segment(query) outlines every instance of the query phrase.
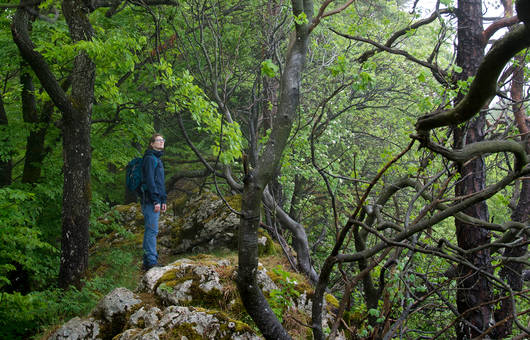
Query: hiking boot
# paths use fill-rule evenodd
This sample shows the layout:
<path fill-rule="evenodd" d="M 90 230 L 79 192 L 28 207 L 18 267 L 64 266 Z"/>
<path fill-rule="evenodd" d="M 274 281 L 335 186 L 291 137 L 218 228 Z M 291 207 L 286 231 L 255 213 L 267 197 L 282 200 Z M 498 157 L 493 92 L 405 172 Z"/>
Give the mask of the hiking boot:
<path fill-rule="evenodd" d="M 158 267 L 163 267 L 163 266 L 157 263 L 158 264 L 147 265 L 143 264 L 142 266 L 142 270 L 145 271 L 147 271 L 151 269 L 151 268 Z"/>

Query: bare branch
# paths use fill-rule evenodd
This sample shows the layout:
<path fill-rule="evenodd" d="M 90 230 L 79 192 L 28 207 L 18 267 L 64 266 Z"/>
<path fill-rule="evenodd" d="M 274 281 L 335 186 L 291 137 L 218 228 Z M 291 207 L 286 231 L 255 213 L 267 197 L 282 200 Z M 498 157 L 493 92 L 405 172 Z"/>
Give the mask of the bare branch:
<path fill-rule="evenodd" d="M 507 17 L 496 21 L 485 29 L 483 33 L 483 40 L 484 46 L 488 41 L 496 32 L 502 28 L 512 26 L 516 24 L 520 21 L 518 17 L 517 16 L 513 16 L 511 17 Z"/>
<path fill-rule="evenodd" d="M 392 48 L 386 46 L 382 44 L 366 38 L 353 36 L 343 33 L 341 33 L 333 29 L 329 29 L 333 32 L 345 38 L 370 44 L 378 48 L 379 51 L 385 51 L 389 53 L 403 56 L 407 59 L 413 62 L 430 69 L 433 74 L 437 79 L 439 81 L 444 84 L 447 84 L 446 75 L 445 71 L 438 67 L 438 65 L 423 61 L 413 56 L 406 51 Z"/>
<path fill-rule="evenodd" d="M 387 41 L 383 46 L 387 48 L 391 48 L 395 41 L 400 37 L 407 34 L 407 33 L 420 27 L 429 24 L 439 17 L 443 14 L 448 14 L 453 13 L 453 9 L 443 9 L 438 11 L 433 12 L 430 17 L 420 20 L 400 30 L 395 32 Z M 365 52 L 357 59 L 360 63 L 364 62 L 377 53 L 383 50 L 377 46 L 375 46 L 379 48 Z"/>
<path fill-rule="evenodd" d="M 429 130 L 439 127 L 458 124 L 469 120 L 483 108 L 484 103 L 488 102 L 497 92 L 496 85 L 499 76 L 507 62 L 517 53 L 523 49 L 530 46 L 530 30 L 523 25 L 519 25 L 514 30 L 507 34 L 493 45 L 481 64 L 471 85 L 469 91 L 457 106 L 450 110 L 438 111 L 424 116 L 419 119 L 416 126 L 419 135 L 428 135 Z"/>
<path fill-rule="evenodd" d="M 355 0 L 349 0 L 342 6 L 336 9 L 326 13 L 325 12 L 326 9 L 333 0 L 326 0 L 322 5 L 318 13 L 313 20 L 312 24 L 309 29 L 309 33 L 310 32 L 320 23 L 321 19 L 332 15 L 337 14 L 348 8 Z"/>

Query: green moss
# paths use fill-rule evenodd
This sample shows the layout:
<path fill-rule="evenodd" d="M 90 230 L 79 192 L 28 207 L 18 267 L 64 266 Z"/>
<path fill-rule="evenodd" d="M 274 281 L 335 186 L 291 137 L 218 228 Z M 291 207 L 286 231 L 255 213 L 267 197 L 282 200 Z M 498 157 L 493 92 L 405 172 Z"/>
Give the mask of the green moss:
<path fill-rule="evenodd" d="M 220 321 L 220 331 L 224 336 L 219 337 L 219 339 L 224 340 L 229 340 L 234 333 L 244 333 L 246 332 L 255 333 L 253 329 L 246 323 L 234 318 L 232 318 L 226 313 L 222 311 L 211 309 L 207 309 L 199 307 L 191 307 L 192 310 L 198 312 L 202 312 L 213 316 Z M 228 327 L 231 323 L 234 327 Z"/>
<path fill-rule="evenodd" d="M 161 278 L 157 281 L 160 283 L 166 282 L 168 281 L 175 280 L 177 277 L 178 270 L 176 269 L 172 269 L 167 271 L 160 277 Z"/>
<path fill-rule="evenodd" d="M 127 205 L 117 205 L 113 207 L 113 211 L 114 210 L 121 214 L 127 213 L 131 208 L 133 205 L 137 205 L 134 203 Z"/>
<path fill-rule="evenodd" d="M 219 320 L 223 321 L 220 328 L 222 332 L 227 333 L 236 332 L 234 333 L 254 332 L 252 328 L 247 324 L 241 321 L 232 318 L 227 314 L 221 311 L 209 310 L 203 310 L 204 312 L 215 316 Z M 234 324 L 234 327 L 230 328 L 229 326 L 230 322 Z"/>
<path fill-rule="evenodd" d="M 170 270 L 161 277 L 157 283 L 157 288 L 162 286 L 162 289 L 170 289 L 187 281 L 192 280 L 192 283 L 190 287 L 190 295 L 193 299 L 190 301 L 181 301 L 181 305 L 187 305 L 211 307 L 219 307 L 219 302 L 222 297 L 222 292 L 216 289 L 213 289 L 208 292 L 206 292 L 199 287 L 201 278 L 193 272 L 195 266 L 190 266 L 179 270 L 177 269 Z"/>
<path fill-rule="evenodd" d="M 258 231 L 258 237 L 261 238 L 265 235 L 266 239 L 265 246 L 260 243 L 258 245 L 258 252 L 259 256 L 274 255 L 278 254 L 279 250 L 277 249 L 282 247 L 281 246 L 275 243 L 268 233 L 269 232 L 267 232 L 260 228 Z"/>
<path fill-rule="evenodd" d="M 214 316 L 218 320 L 220 321 L 220 333 L 217 338 L 220 340 L 231 340 L 234 333 L 240 333 L 249 332 L 254 333 L 253 329 L 247 324 L 238 320 L 231 318 L 226 314 L 219 311 L 206 309 L 198 307 L 190 307 L 191 311 L 200 312 Z M 167 333 L 159 338 L 162 339 L 179 339 L 183 336 L 185 336 L 189 339 L 203 339 L 194 328 L 195 324 L 191 323 L 176 325 Z M 230 323 L 234 327 L 229 327 Z"/>
<path fill-rule="evenodd" d="M 160 336 L 160 340 L 167 340 L 182 339 L 184 335 L 188 340 L 203 340 L 203 337 L 193 328 L 193 324 L 189 323 L 184 323 L 179 325 L 173 326 L 170 331 Z"/>
<path fill-rule="evenodd" d="M 300 274 L 290 272 L 281 266 L 281 271 L 288 272 L 290 279 L 296 281 L 296 283 L 293 288 L 300 294 L 306 293 L 309 298 L 313 293 L 313 289 L 307 280 L 307 278 Z M 274 282 L 278 287 L 283 287 L 283 280 L 282 276 L 278 274 L 273 270 L 267 270 L 267 274 Z"/>
<path fill-rule="evenodd" d="M 181 215 L 184 209 L 189 198 L 187 194 L 183 194 L 173 199 L 169 204 L 170 210 L 172 211 L 175 216 L 177 216 Z"/>
<path fill-rule="evenodd" d="M 172 242 L 175 244 L 179 244 L 183 238 L 182 231 L 182 226 L 184 222 L 184 220 L 180 217 L 178 217 L 175 222 L 174 222 L 170 224 L 170 228 L 171 232 L 170 231 Z"/>
<path fill-rule="evenodd" d="M 225 197 L 225 199 L 227 202 L 232 208 L 233 209 L 237 211 L 240 211 L 242 207 L 242 201 L 240 193 L 235 195 Z"/>
<path fill-rule="evenodd" d="M 327 303 L 335 308 L 339 308 L 340 303 L 339 302 L 334 296 L 330 294 L 326 294 L 325 297 L 325 299 Z"/>

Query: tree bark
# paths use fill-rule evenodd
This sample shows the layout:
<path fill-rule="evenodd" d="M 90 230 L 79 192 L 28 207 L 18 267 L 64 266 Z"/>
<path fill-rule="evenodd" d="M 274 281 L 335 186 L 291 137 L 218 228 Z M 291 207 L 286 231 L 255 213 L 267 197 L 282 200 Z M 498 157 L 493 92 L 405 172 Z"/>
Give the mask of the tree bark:
<path fill-rule="evenodd" d="M 273 196 L 265 189 L 263 197 L 265 204 L 275 211 L 275 213 L 282 227 L 290 231 L 292 235 L 292 246 L 296 254 L 297 264 L 297 269 L 307 277 L 313 285 L 318 281 L 318 274 L 312 266 L 308 239 L 304 226 L 293 219 L 278 205 L 274 201 Z"/>
<path fill-rule="evenodd" d="M 86 53 L 82 51 L 75 57 L 72 72 L 72 93 L 68 97 L 58 82 L 41 54 L 37 52 L 29 34 L 29 26 L 30 14 L 23 5 L 17 9 L 11 28 L 13 39 L 17 45 L 22 57 L 31 67 L 55 105 L 63 114 L 63 153 L 64 161 L 63 170 L 64 174 L 63 197 L 62 224 L 61 260 L 59 276 L 59 287 L 66 288 L 71 285 L 82 286 L 81 280 L 88 266 L 88 256 L 90 201 L 91 197 L 90 182 L 91 151 L 90 144 L 90 124 L 94 90 L 95 66 Z M 71 38 L 75 42 L 82 40 L 90 40 L 92 36 L 92 28 L 86 14 L 91 11 L 81 1 L 67 0 L 63 2 L 63 13 L 68 24 Z M 24 0 L 21 4 L 30 6 L 28 1 Z"/>
<path fill-rule="evenodd" d="M 294 187 L 291 199 L 290 205 L 289 216 L 294 220 L 300 220 L 300 209 L 299 205 L 301 196 L 304 194 L 304 185 L 306 181 L 304 177 L 296 173 L 294 180 Z"/>
<path fill-rule="evenodd" d="M 73 284 L 80 287 L 82 278 L 88 266 L 89 225 L 91 193 L 90 183 L 91 153 L 90 135 L 92 107 L 94 98 L 95 65 L 85 51 L 80 51 L 75 58 L 72 73 L 72 87 L 71 98 L 74 110 L 63 112 L 64 186 L 63 193 L 63 217 L 61 263 L 59 278 L 60 287 L 64 287 Z M 83 2 L 76 0 L 64 0 L 62 7 L 70 32 L 73 41 L 91 40 L 93 33 L 92 27 L 87 16 L 88 11 Z"/>
<path fill-rule="evenodd" d="M 457 308 L 462 317 L 456 328 L 457 337 L 461 339 L 474 338 L 487 329 L 492 318 L 492 306 L 488 303 L 492 298 L 492 289 L 486 276 L 464 265 L 458 264 L 458 270 Z M 481 1 L 473 0 L 458 0 L 458 22 L 457 33 L 458 41 L 456 62 L 462 69 L 459 79 L 465 80 L 476 74 L 484 55 L 484 47 L 482 39 L 482 10 Z M 485 188 L 486 174 L 484 160 L 481 156 L 476 158 L 457 168 L 462 178 L 456 185 L 455 192 L 457 196 L 464 196 L 481 191 Z M 490 243 L 491 239 L 489 231 L 481 227 L 463 222 L 457 219 L 455 222 L 458 246 L 465 250 L 473 248 Z M 469 122 L 468 128 L 455 127 L 454 143 L 457 150 L 466 145 L 482 141 L 484 137 L 485 115 L 481 113 Z M 466 259 L 472 264 L 481 270 L 492 273 L 490 250 L 486 248 L 480 251 L 467 254 Z M 488 211 L 486 203 L 482 201 L 463 210 L 467 215 L 488 222 Z M 458 102 L 462 100 L 463 94 L 457 98 Z"/>
<path fill-rule="evenodd" d="M 29 136 L 27 137 L 25 157 L 22 178 L 22 183 L 35 183 L 40 179 L 42 163 L 46 153 L 44 145 L 46 133 L 53 109 L 53 103 L 46 103 L 42 109 L 42 113 L 39 118 L 38 111 L 34 94 L 34 85 L 30 74 L 24 71 L 24 66 L 22 66 L 22 70 L 20 78 L 22 87 L 21 100 L 22 98 L 22 110 L 24 122 L 29 123 L 31 128 Z"/>
<path fill-rule="evenodd" d="M 281 78 L 281 86 L 278 111 L 274 118 L 271 134 L 261 156 L 257 161 L 256 167 L 248 173 L 245 179 L 242 200 L 242 216 L 240 220 L 238 254 L 239 261 L 238 268 L 238 287 L 244 306 L 266 339 L 290 339 L 290 337 L 273 313 L 256 282 L 256 275 L 258 263 L 258 251 L 257 232 L 260 221 L 261 198 L 266 186 L 273 178 L 274 174 L 278 168 L 282 154 L 287 142 L 299 103 L 300 89 L 300 84 L 309 38 L 309 24 L 312 20 L 313 4 L 310 0 L 304 1 L 292 1 L 293 13 L 297 17 L 303 12 L 307 15 L 308 23 L 295 25 L 296 29 L 291 36 L 287 52 L 285 68 Z"/>

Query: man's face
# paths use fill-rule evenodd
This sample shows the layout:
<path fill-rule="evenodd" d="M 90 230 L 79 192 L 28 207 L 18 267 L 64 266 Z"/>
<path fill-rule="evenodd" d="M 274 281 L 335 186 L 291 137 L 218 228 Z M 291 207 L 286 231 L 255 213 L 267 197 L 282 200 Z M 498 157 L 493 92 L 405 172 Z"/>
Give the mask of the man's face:
<path fill-rule="evenodd" d="M 163 150 L 164 148 L 165 139 L 163 137 L 159 136 L 158 135 L 152 144 L 151 144 L 153 149 L 159 151 Z"/>

